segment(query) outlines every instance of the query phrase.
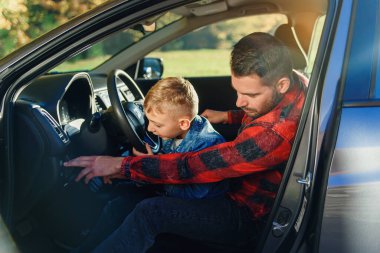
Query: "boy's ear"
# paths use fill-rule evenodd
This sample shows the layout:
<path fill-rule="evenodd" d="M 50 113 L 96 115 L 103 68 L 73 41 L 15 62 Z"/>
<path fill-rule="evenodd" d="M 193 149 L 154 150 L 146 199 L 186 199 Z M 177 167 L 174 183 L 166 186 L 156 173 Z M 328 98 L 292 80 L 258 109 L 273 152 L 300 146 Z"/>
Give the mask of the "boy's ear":
<path fill-rule="evenodd" d="M 288 90 L 290 86 L 290 79 L 286 77 L 281 78 L 277 83 L 276 86 L 277 93 L 278 92 L 281 94 L 285 94 Z"/>
<path fill-rule="evenodd" d="M 181 130 L 185 130 L 184 131 L 189 129 L 191 124 L 191 121 L 190 120 L 186 118 L 181 118 L 183 119 L 179 119 L 179 123 Z"/>

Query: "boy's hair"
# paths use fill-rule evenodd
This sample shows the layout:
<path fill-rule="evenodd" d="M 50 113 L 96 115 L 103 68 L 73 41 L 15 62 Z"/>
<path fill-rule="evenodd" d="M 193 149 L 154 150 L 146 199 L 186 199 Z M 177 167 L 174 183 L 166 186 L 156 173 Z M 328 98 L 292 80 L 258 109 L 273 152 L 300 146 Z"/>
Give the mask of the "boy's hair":
<path fill-rule="evenodd" d="M 243 38 L 235 45 L 231 54 L 231 60 L 230 64 L 232 73 L 236 76 L 241 77 L 257 74 L 267 85 L 272 85 L 282 77 L 286 77 L 291 78 L 292 72 L 292 64 L 290 54 L 286 46 L 279 40 L 267 33 L 256 32 L 248 35 Z"/>
<path fill-rule="evenodd" d="M 192 120 L 198 113 L 198 107 L 199 101 L 198 96 L 192 84 L 187 80 L 183 78 L 179 77 L 169 77 L 161 80 L 156 83 L 148 92 L 145 97 L 144 104 L 144 108 L 146 112 L 150 112 L 153 110 L 162 113 L 168 111 L 175 116 L 181 115 L 182 116 L 189 116 Z"/>

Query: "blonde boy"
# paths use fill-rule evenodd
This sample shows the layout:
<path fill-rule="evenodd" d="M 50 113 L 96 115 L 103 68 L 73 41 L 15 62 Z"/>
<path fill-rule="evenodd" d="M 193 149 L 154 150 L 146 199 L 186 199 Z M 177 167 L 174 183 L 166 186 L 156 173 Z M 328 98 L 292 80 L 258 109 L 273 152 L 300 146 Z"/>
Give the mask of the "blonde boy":
<path fill-rule="evenodd" d="M 161 153 L 172 153 L 193 151 L 197 151 L 205 148 L 225 141 L 223 137 L 217 132 L 213 128 L 207 119 L 198 115 L 198 106 L 199 100 L 196 92 L 190 81 L 177 77 L 169 77 L 159 81 L 150 89 L 145 98 L 144 105 L 145 114 L 149 121 L 148 130 L 154 134 L 160 136 L 163 140 L 163 144 L 161 149 Z M 197 199 L 217 197 L 224 194 L 228 189 L 228 185 L 227 181 L 215 183 L 182 185 L 164 185 L 165 191 L 168 196 L 189 199 Z"/>

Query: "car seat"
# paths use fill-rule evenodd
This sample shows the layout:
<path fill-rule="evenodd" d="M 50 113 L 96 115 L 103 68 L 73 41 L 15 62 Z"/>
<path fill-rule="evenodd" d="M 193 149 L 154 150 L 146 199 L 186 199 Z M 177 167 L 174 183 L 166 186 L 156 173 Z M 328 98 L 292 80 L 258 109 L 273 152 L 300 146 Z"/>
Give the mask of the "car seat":
<path fill-rule="evenodd" d="M 306 55 L 303 50 L 298 43 L 292 28 L 290 24 L 281 24 L 276 30 L 274 34 L 274 36 L 284 43 L 288 48 L 289 49 L 293 64 L 293 68 L 302 72 L 303 72 L 307 65 L 307 60 Z"/>

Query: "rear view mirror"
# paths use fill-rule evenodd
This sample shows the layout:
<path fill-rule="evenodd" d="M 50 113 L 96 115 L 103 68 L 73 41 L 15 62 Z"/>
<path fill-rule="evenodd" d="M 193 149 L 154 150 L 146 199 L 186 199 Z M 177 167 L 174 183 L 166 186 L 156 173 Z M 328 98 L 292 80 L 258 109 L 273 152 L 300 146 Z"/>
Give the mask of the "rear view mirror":
<path fill-rule="evenodd" d="M 154 21 L 153 23 L 149 23 L 148 25 L 148 23 L 143 25 L 144 31 L 147 32 L 154 32 L 156 29 L 156 24 Z"/>
<path fill-rule="evenodd" d="M 130 28 L 132 29 L 140 32 L 145 35 L 148 32 L 154 32 L 156 29 L 156 23 L 154 22 L 150 23 L 146 22 L 145 24 L 137 24 Z"/>

